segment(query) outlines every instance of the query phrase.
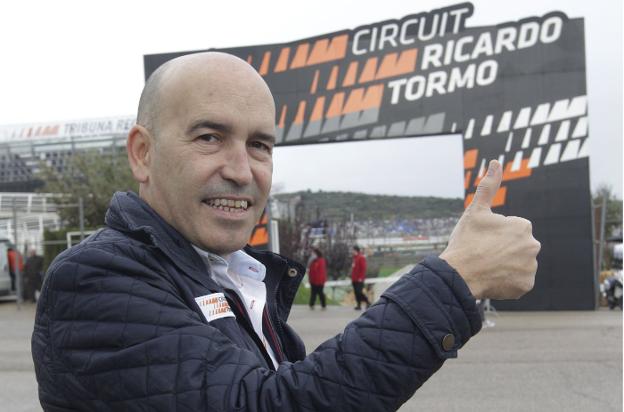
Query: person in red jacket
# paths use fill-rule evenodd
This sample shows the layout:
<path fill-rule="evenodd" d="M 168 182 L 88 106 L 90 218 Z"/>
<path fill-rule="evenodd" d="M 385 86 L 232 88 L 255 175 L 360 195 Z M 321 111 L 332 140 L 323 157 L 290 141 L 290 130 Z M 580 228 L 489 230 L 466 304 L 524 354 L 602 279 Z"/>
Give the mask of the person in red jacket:
<path fill-rule="evenodd" d="M 7 248 L 7 255 L 9 271 L 10 276 L 11 280 L 11 289 L 16 291 L 16 269 L 19 269 L 19 273 L 23 273 L 24 265 L 23 258 L 21 254 L 16 250 L 12 247 Z"/>
<path fill-rule="evenodd" d="M 367 297 L 363 292 L 364 282 L 366 275 L 366 257 L 360 252 L 360 248 L 357 246 L 353 246 L 353 250 L 352 252 L 353 258 L 351 276 L 356 302 L 355 310 L 361 310 L 361 303 L 366 302 L 366 309 L 371 305 Z"/>
<path fill-rule="evenodd" d="M 311 287 L 311 293 L 309 305 L 311 309 L 314 309 L 317 295 L 319 296 L 322 309 L 326 309 L 326 300 L 324 292 L 324 285 L 327 279 L 326 262 L 321 251 L 317 248 L 312 248 L 313 254 L 313 258 L 309 265 L 309 270 L 308 274 Z"/>

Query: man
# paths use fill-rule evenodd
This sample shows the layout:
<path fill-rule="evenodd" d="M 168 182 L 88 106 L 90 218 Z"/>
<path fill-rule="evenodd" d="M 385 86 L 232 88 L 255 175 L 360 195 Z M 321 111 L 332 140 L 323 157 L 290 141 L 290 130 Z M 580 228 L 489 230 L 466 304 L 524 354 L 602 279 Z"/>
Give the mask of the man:
<path fill-rule="evenodd" d="M 36 302 L 37 293 L 41 288 L 42 281 L 43 257 L 38 255 L 37 254 L 35 249 L 30 249 L 28 255 L 28 257 L 24 265 L 23 278 L 24 287 L 23 290 L 23 298 L 28 301 Z"/>
<path fill-rule="evenodd" d="M 324 291 L 324 286 L 327 279 L 327 272 L 326 261 L 321 250 L 317 247 L 312 247 L 312 253 L 308 267 L 308 277 L 311 290 L 309 304 L 311 310 L 314 310 L 317 295 L 320 300 L 322 310 L 326 310 L 326 297 Z"/>
<path fill-rule="evenodd" d="M 19 273 L 23 273 L 24 265 L 22 256 L 13 246 L 9 246 L 7 250 L 7 256 L 9 272 L 11 280 L 11 289 L 16 291 L 16 284 L 17 280 L 16 275 L 19 269 Z"/>
<path fill-rule="evenodd" d="M 360 251 L 360 249 L 358 245 L 352 247 L 352 264 L 351 277 L 354 294 L 356 301 L 356 305 L 355 310 L 361 310 L 361 303 L 365 301 L 367 309 L 371 304 L 363 291 L 366 274 L 366 258 Z"/>
<path fill-rule="evenodd" d="M 39 302 L 32 343 L 40 400 L 45 410 L 126 411 L 199 411 L 396 410 L 414 391 L 481 328 L 474 297 L 517 298 L 533 287 L 539 243 L 533 239 L 529 221 L 492 214 L 489 207 L 501 178 L 501 166 L 493 161 L 472 203 L 456 227 L 442 258 L 430 257 L 385 292 L 380 299 L 342 332 L 306 356 L 302 341 L 286 323 L 292 301 L 305 269 L 289 259 L 244 246 L 266 203 L 271 184 L 275 110 L 271 93 L 261 77 L 244 61 L 223 53 L 200 53 L 177 58 L 161 66 L 146 83 L 139 105 L 137 124 L 128 132 L 127 149 L 131 171 L 140 185 L 139 194 L 115 193 L 106 217 L 106 227 L 58 257 L 50 267 Z"/>

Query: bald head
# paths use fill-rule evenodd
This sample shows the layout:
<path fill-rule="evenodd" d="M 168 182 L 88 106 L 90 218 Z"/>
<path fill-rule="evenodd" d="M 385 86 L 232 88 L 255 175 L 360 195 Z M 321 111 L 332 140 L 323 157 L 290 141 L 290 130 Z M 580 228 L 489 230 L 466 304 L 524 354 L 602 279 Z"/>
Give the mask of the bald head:
<path fill-rule="evenodd" d="M 217 85 L 223 82 L 227 82 L 240 85 L 241 88 L 257 88 L 273 103 L 273 99 L 268 87 L 262 78 L 253 67 L 243 60 L 233 55 L 219 52 L 205 52 L 186 55 L 167 61 L 151 74 L 144 87 L 139 102 L 137 117 L 137 123 L 147 129 L 157 138 L 160 127 L 159 122 L 168 107 L 176 97 L 184 93 L 184 88 L 193 89 L 200 82 L 208 82 Z M 211 96 L 217 99 L 220 96 Z"/>
<path fill-rule="evenodd" d="M 226 255 L 244 246 L 265 207 L 271 187 L 273 163 L 272 154 L 275 141 L 275 104 L 267 85 L 258 73 L 246 62 L 232 55 L 211 52 L 186 55 L 170 61 L 161 67 L 148 79 L 140 101 L 137 124 L 130 130 L 126 144 L 129 162 L 134 176 L 139 183 L 139 195 L 167 222 L 181 233 L 187 240 L 203 249 Z"/>

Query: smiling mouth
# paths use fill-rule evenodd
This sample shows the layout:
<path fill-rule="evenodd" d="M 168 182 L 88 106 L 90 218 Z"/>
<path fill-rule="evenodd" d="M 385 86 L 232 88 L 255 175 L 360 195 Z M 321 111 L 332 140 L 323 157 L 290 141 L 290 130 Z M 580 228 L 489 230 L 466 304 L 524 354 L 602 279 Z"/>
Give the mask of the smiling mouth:
<path fill-rule="evenodd" d="M 231 212 L 240 213 L 247 211 L 249 207 L 252 203 L 246 200 L 242 200 L 222 198 L 216 198 L 214 199 L 209 199 L 204 201 L 204 203 L 213 208 L 227 212 Z"/>

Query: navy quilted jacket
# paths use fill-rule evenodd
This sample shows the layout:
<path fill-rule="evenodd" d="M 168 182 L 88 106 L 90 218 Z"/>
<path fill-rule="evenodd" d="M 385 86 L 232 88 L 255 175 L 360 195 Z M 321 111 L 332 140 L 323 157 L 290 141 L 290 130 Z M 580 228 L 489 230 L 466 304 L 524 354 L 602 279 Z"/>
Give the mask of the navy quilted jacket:
<path fill-rule="evenodd" d="M 266 286 L 269 292 L 264 327 L 273 338 L 271 343 L 281 363 L 275 371 L 241 311 L 235 311 L 237 302 L 230 291 L 225 291 L 210 279 L 207 268 L 188 242 L 133 193 L 116 193 L 106 217 L 107 227 L 59 256 L 50 266 L 37 311 L 32 347 L 41 403 L 46 411 L 313 411 L 396 410 L 449 358 L 482 327 L 475 303 L 465 283 L 453 269 L 438 258 L 427 258 L 387 290 L 376 304 L 347 326 L 344 332 L 330 339 L 307 356 L 301 340 L 285 323 L 304 268 L 277 255 L 245 249 L 267 266 Z M 207 321 L 193 298 L 216 292 L 224 292 L 237 316 Z"/>

